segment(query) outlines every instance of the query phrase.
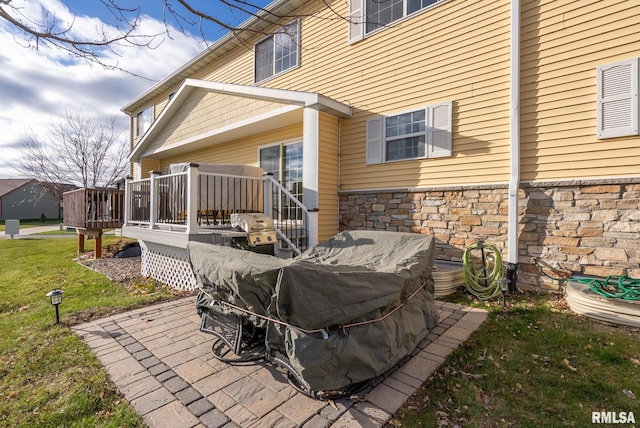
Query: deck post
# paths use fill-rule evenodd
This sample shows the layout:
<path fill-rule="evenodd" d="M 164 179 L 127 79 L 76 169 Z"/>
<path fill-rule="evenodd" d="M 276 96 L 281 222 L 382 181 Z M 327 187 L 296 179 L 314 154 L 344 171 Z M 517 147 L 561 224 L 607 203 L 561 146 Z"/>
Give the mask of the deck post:
<path fill-rule="evenodd" d="M 150 197 L 149 228 L 154 229 L 157 220 L 158 210 L 158 188 L 157 175 L 162 174 L 157 171 L 150 171 Z"/>
<path fill-rule="evenodd" d="M 124 198 L 124 214 L 123 223 L 121 227 L 126 226 L 129 220 L 131 220 L 131 208 L 132 210 L 130 199 L 131 191 L 130 187 L 130 183 L 131 177 L 127 175 L 124 182 L 125 193 Z"/>
<path fill-rule="evenodd" d="M 85 249 L 85 236 L 88 236 L 94 238 L 94 258 L 96 259 L 101 258 L 102 237 L 103 233 L 103 229 L 90 228 L 84 229 L 79 227 L 76 231 L 78 238 L 78 253 L 84 253 Z"/>
<path fill-rule="evenodd" d="M 84 239 L 84 235 L 77 231 L 77 248 L 78 246 L 77 252 L 80 253 L 84 253 L 85 249 L 84 245 L 85 241 Z"/>
<path fill-rule="evenodd" d="M 312 247 L 318 244 L 318 211 L 317 207 L 316 209 L 310 209 L 308 212 L 308 222 L 307 226 L 308 230 L 308 248 Z"/>
<path fill-rule="evenodd" d="M 187 172 L 187 179 L 186 183 L 187 189 L 187 217 L 186 222 L 187 230 L 187 234 L 196 233 L 198 229 L 198 206 L 199 198 L 198 179 L 199 175 L 198 164 L 190 163 Z"/>
<path fill-rule="evenodd" d="M 94 237 L 94 258 L 97 259 L 101 258 L 102 238 L 102 230 L 100 230 L 98 234 Z"/>
<path fill-rule="evenodd" d="M 273 206 L 273 188 L 270 177 L 273 177 L 273 173 L 269 172 L 265 172 L 263 175 L 263 184 L 264 188 L 263 195 L 264 200 L 263 203 L 263 213 L 273 219 L 272 204 Z"/>

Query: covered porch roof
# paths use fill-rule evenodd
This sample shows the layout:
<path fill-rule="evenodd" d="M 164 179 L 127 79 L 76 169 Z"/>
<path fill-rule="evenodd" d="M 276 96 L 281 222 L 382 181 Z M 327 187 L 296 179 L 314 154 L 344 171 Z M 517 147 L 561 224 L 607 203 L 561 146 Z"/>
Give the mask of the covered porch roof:
<path fill-rule="evenodd" d="M 311 109 L 327 113 L 337 117 L 350 117 L 353 109 L 349 106 L 317 93 L 268 88 L 191 79 L 186 79 L 173 97 L 133 149 L 129 157 L 130 162 L 142 157 L 157 158 L 170 156 L 224 142 L 231 141 L 257 133 L 271 130 L 297 123 L 304 123 L 304 109 Z M 195 91 L 203 91 L 246 99 L 269 102 L 278 104 L 275 108 L 210 129 L 196 135 L 191 135 L 158 147 L 153 147 L 153 143 L 180 110 L 185 103 Z"/>

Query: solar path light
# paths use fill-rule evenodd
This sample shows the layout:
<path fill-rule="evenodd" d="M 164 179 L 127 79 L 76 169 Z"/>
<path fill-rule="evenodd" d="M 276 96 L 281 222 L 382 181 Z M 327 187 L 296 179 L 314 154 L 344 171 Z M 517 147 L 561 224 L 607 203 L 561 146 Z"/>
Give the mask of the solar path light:
<path fill-rule="evenodd" d="M 58 325 L 59 321 L 59 311 L 58 306 L 61 304 L 63 291 L 61 290 L 55 289 L 45 295 L 49 297 L 50 297 L 51 303 L 55 307 L 56 315 L 56 322 Z"/>
<path fill-rule="evenodd" d="M 505 278 L 500 278 L 496 281 L 498 281 L 500 289 L 502 293 L 503 303 L 503 308 L 506 307 L 506 295 L 508 291 L 509 293 L 509 283 L 510 283 L 509 279 Z"/>

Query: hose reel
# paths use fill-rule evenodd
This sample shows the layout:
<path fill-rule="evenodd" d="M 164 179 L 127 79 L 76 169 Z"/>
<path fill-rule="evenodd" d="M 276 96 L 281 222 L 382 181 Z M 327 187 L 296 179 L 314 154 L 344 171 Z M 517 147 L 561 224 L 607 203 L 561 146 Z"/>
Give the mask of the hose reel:
<path fill-rule="evenodd" d="M 504 281 L 504 269 L 500 249 L 479 239 L 477 244 L 473 244 L 466 248 L 462 258 L 463 270 L 466 288 L 469 292 L 480 300 L 488 300 L 493 298 L 501 292 L 501 282 Z M 480 258 L 473 258 L 473 250 L 480 250 Z"/>

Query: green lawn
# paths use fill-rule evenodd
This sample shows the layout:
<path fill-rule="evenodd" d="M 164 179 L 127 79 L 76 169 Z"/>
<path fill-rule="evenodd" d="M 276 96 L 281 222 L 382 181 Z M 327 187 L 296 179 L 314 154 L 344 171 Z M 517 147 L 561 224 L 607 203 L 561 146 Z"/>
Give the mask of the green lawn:
<path fill-rule="evenodd" d="M 20 226 L 19 224 L 20 229 L 33 227 L 37 226 L 48 225 L 58 225 L 62 223 L 62 219 L 48 219 L 43 223 L 38 219 L 32 219 L 28 220 L 20 220 Z M 4 232 L 5 228 L 5 220 L 0 220 L 0 232 Z"/>
<path fill-rule="evenodd" d="M 435 373 L 393 418 L 393 425 L 400 427 L 581 427 L 590 425 L 592 411 L 634 412 L 635 418 L 640 420 L 640 333 L 637 329 L 609 326 L 574 315 L 554 295 L 520 294 L 510 297 L 507 309 L 503 310 L 500 301 L 485 306 L 472 302 L 461 292 L 446 299 L 457 303 L 486 307 L 490 312 L 487 321 L 441 365 Z M 75 263 L 76 238 L 37 240 L 0 240 L 0 426 L 139 427 L 145 424 L 119 393 L 96 358 L 78 336 L 70 330 L 71 325 L 172 297 L 162 292 L 144 294 L 145 286 L 127 288 L 114 284 L 103 276 Z M 60 307 L 61 325 L 55 325 L 55 312 L 45 295 L 53 288 L 64 289 L 64 300 Z M 105 237 L 104 246 L 118 237 Z"/>
<path fill-rule="evenodd" d="M 13 426 L 132 427 L 144 425 L 141 419 L 117 391 L 104 369 L 86 345 L 69 327 L 74 324 L 172 297 L 165 293 L 144 294 L 140 292 L 143 287 L 129 289 L 112 283 L 105 277 L 74 262 L 77 241 L 73 238 L 38 240 L 0 240 L 0 426 Z M 64 290 L 64 299 L 60 307 L 61 325 L 55 325 L 55 312 L 45 294 L 55 288 Z M 105 237 L 104 246 L 113 238 Z"/>
<path fill-rule="evenodd" d="M 622 426 L 638 426 L 640 422 L 640 329 L 607 325 L 575 315 L 566 308 L 562 299 L 554 296 L 530 294 L 510 297 L 511 303 L 505 311 L 497 300 L 493 306 L 483 306 L 491 310 L 488 319 L 467 341 L 452 354 L 404 407 L 395 415 L 394 424 L 399 427 L 540 427 L 591 426 L 592 412 L 634 412 L 636 424 Z M 472 303 L 461 292 L 446 300 L 466 304 Z"/>

